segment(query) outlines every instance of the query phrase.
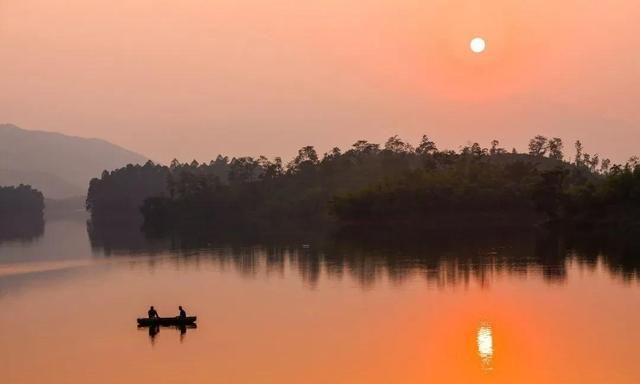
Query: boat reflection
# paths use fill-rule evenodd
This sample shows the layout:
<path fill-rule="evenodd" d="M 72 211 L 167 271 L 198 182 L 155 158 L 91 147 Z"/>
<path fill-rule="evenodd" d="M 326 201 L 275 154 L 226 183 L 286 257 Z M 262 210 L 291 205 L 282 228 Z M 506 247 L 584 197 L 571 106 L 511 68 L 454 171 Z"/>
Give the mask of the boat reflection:
<path fill-rule="evenodd" d="M 183 342 L 189 328 L 192 330 L 197 328 L 197 324 L 181 324 L 179 325 L 162 326 L 162 328 L 168 328 L 180 331 L 180 342 Z M 145 326 L 138 326 L 138 330 L 144 330 L 146 327 L 148 330 L 149 339 L 151 344 L 154 345 L 156 338 L 160 332 L 161 325 L 157 325 Z"/>

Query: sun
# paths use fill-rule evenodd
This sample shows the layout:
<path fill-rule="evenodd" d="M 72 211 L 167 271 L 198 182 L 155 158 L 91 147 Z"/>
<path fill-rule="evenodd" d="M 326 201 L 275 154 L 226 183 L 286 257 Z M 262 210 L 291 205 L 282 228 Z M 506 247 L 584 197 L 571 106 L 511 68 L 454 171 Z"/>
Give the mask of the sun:
<path fill-rule="evenodd" d="M 484 39 L 480 37 L 475 37 L 470 41 L 469 45 L 472 52 L 477 53 L 481 53 L 485 51 L 486 47 L 486 43 Z"/>

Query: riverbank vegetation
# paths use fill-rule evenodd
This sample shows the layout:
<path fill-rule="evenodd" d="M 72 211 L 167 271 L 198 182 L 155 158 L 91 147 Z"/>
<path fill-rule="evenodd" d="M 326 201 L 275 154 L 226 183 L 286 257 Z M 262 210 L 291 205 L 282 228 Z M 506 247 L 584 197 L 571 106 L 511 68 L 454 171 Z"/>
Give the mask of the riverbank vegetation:
<path fill-rule="evenodd" d="M 4 241 L 17 240 L 28 241 L 42 235 L 44 228 L 44 220 L 43 216 L 44 204 L 44 198 L 41 192 L 27 185 L 21 185 L 17 186 L 0 186 L 0 243 Z"/>
<path fill-rule="evenodd" d="M 30 186 L 22 184 L 18 186 L 0 186 L 0 218 L 11 216 L 40 216 L 41 218 L 44 208 L 44 198 L 42 193 Z"/>
<path fill-rule="evenodd" d="M 276 225 L 296 223 L 312 225 L 334 221 L 357 225 L 414 222 L 424 226 L 495 225 L 529 225 L 543 222 L 566 223 L 579 226 L 633 226 L 637 224 L 640 210 L 640 166 L 635 158 L 624 164 L 612 165 L 610 161 L 585 152 L 579 141 L 575 143 L 575 155 L 566 159 L 562 139 L 537 136 L 530 141 L 527 154 L 503 149 L 495 139 L 487 149 L 476 143 L 461 147 L 456 151 L 438 149 L 436 144 L 425 135 L 415 147 L 394 135 L 383 146 L 362 140 L 355 143 L 346 152 L 336 148 L 320 156 L 312 146 L 302 147 L 295 158 L 285 165 L 281 158 L 252 157 L 228 158 L 221 155 L 209 163 L 181 163 L 175 160 L 167 167 L 149 162 L 143 166 L 129 166 L 110 172 L 104 171 L 102 176 L 91 181 L 86 204 L 95 220 L 115 215 L 142 212 L 146 226 L 165 228 L 205 224 L 209 227 L 226 226 Z"/>

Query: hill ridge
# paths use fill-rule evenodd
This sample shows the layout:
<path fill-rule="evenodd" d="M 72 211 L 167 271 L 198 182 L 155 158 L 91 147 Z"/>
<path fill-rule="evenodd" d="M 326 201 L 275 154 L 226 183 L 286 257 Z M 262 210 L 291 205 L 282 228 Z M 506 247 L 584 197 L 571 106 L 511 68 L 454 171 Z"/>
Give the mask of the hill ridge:
<path fill-rule="evenodd" d="M 103 170 L 110 170 L 130 164 L 141 164 L 147 161 L 147 157 L 101 138 L 85 138 L 57 132 L 24 129 L 12 123 L 2 123 L 0 127 L 0 185 L 28 184 L 42 191 L 45 197 L 57 199 L 85 195 L 91 178 L 99 176 Z"/>

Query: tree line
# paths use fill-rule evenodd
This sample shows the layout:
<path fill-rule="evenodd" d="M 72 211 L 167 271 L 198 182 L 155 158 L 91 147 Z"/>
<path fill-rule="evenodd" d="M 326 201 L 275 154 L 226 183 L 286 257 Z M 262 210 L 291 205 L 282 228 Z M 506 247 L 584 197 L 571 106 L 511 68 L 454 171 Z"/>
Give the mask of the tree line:
<path fill-rule="evenodd" d="M 488 148 L 477 143 L 460 147 L 458 151 L 439 149 L 426 134 L 415 147 L 395 135 L 381 145 L 360 139 L 344 152 L 336 147 L 320 156 L 313 146 L 304 146 L 286 165 L 279 156 L 272 160 L 263 156 L 230 158 L 220 155 L 209 163 L 181 163 L 175 159 L 168 167 L 148 162 L 144 165 L 132 165 L 103 174 L 90 182 L 86 206 L 95 219 L 142 213 L 146 225 L 161 227 L 207 224 L 211 226 L 290 223 L 316 223 L 334 220 L 351 223 L 386 223 L 418 220 L 422 223 L 466 222 L 514 224 L 544 220 L 592 222 L 605 218 L 610 221 L 633 220 L 640 204 L 640 169 L 636 158 L 622 165 L 611 165 L 610 161 L 584 152 L 581 142 L 575 142 L 576 155 L 572 161 L 565 159 L 563 141 L 558 138 L 534 137 L 529 143 L 529 152 L 506 151 L 495 139 Z"/>
<path fill-rule="evenodd" d="M 42 193 L 28 185 L 23 185 L 21 184 L 17 186 L 0 186 L 0 218 L 4 218 L 21 215 L 24 216 L 37 216 L 42 217 L 44 206 L 44 198 Z"/>
<path fill-rule="evenodd" d="M 44 218 L 43 214 L 44 206 L 44 198 L 42 193 L 28 185 L 21 185 L 15 186 L 0 186 L 0 243 L 7 241 L 30 241 L 40 236 L 44 233 Z"/>

